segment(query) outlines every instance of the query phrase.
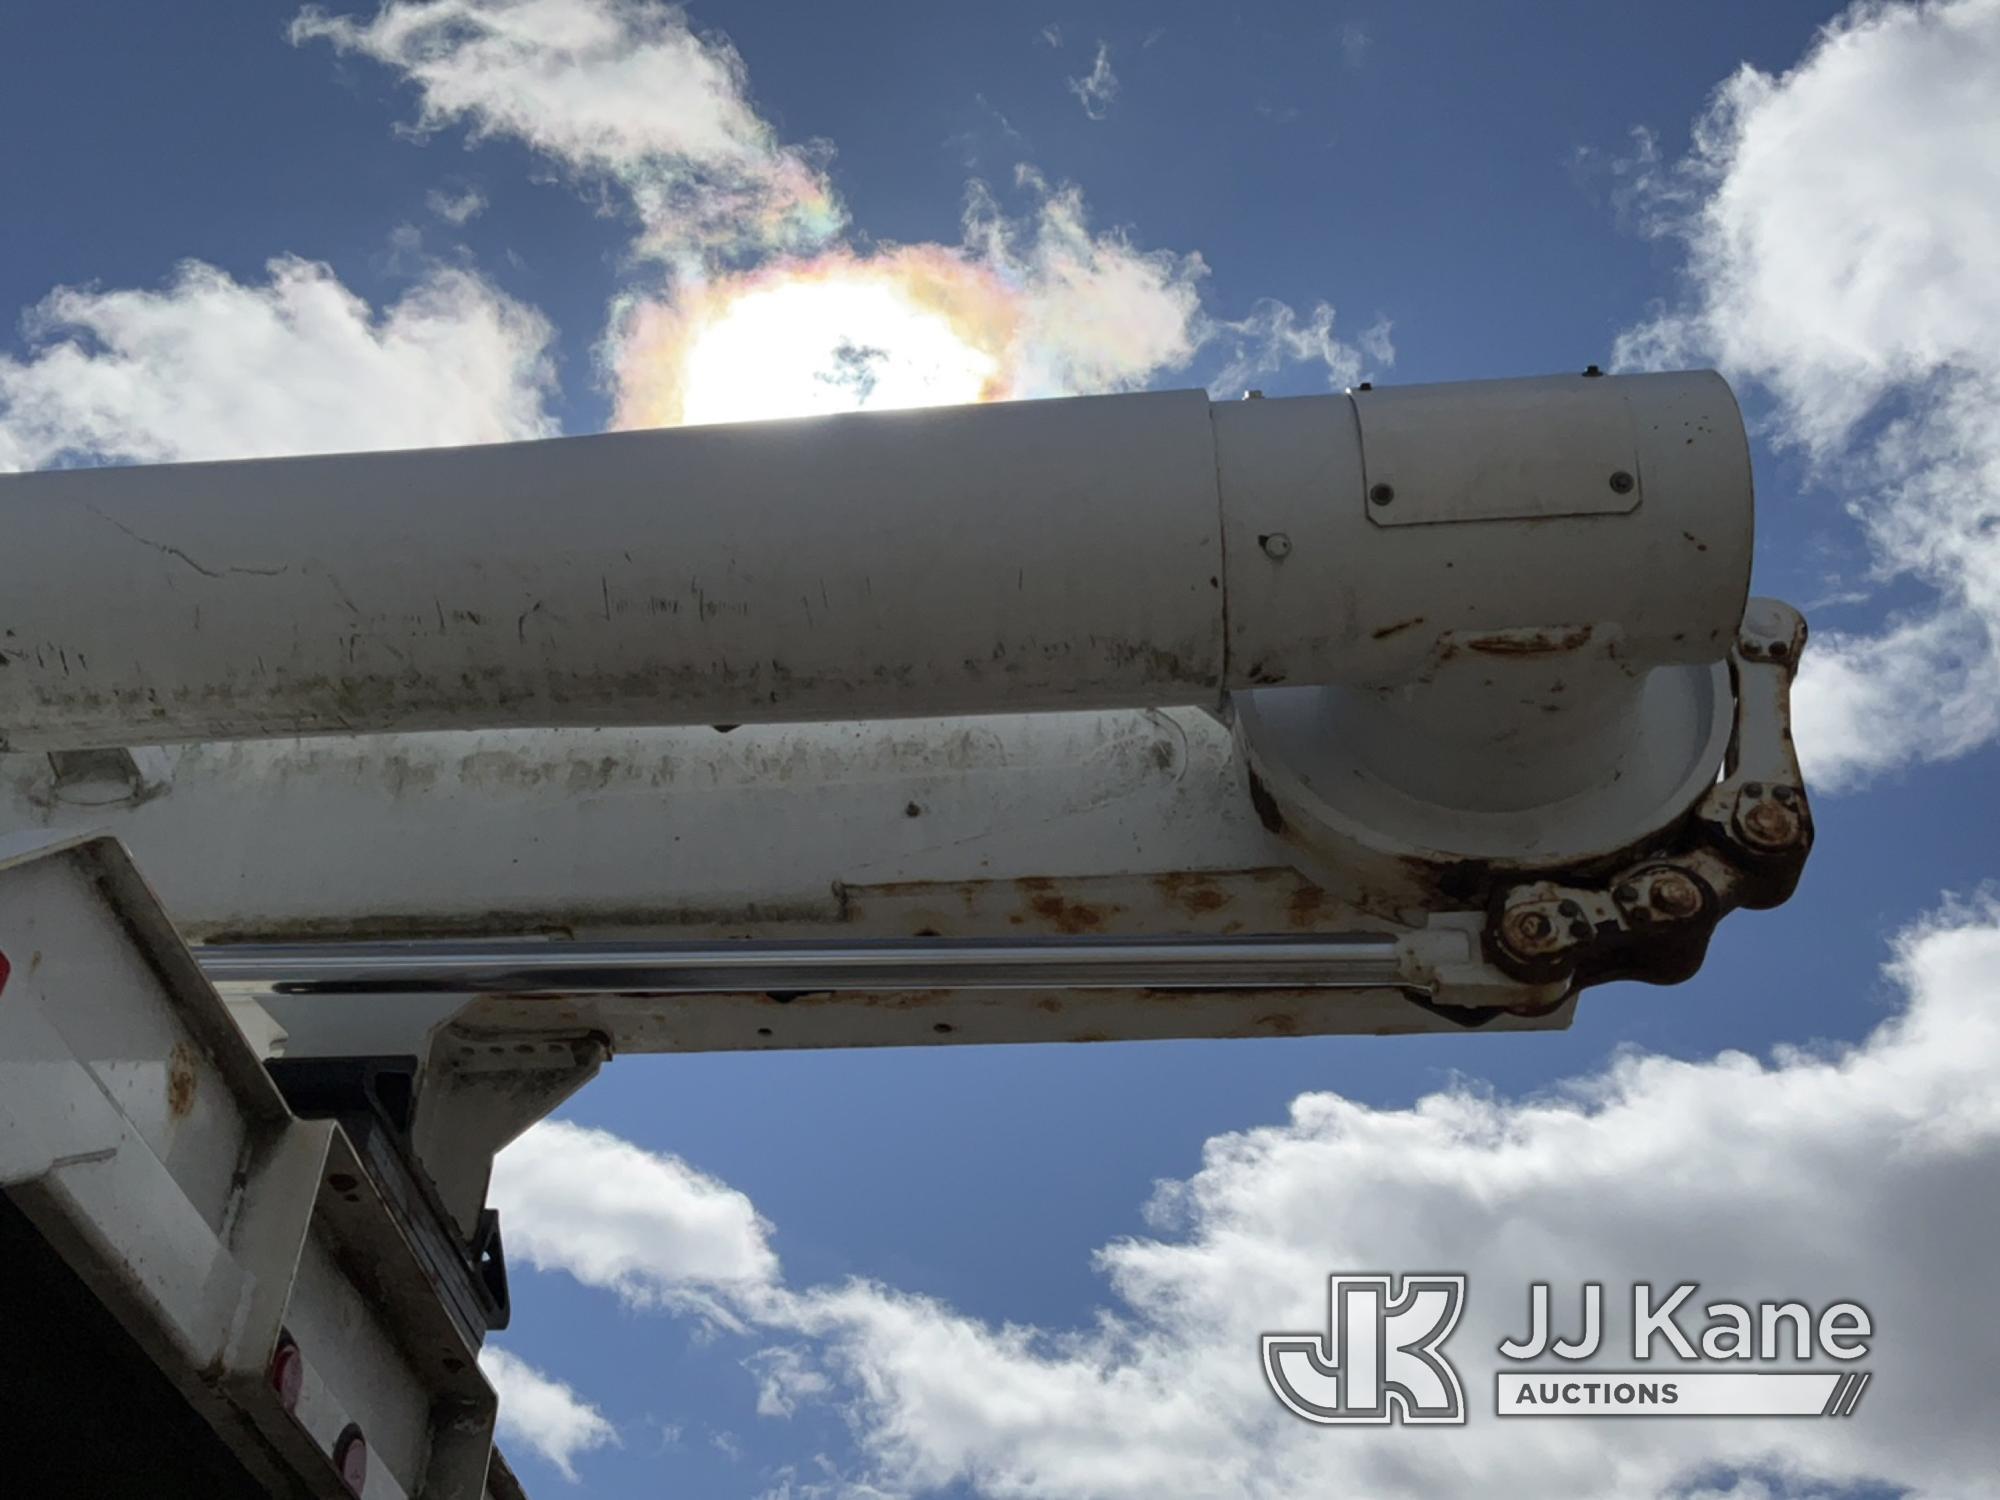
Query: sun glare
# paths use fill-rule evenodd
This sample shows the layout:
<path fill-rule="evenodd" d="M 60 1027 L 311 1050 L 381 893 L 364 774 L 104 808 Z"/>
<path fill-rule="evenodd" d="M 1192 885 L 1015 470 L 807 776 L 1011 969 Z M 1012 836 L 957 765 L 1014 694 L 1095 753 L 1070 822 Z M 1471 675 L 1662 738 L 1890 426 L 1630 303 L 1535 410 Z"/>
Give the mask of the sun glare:
<path fill-rule="evenodd" d="M 999 359 L 964 337 L 943 312 L 919 304 L 891 280 L 833 278 L 786 281 L 742 291 L 691 332 L 682 375 L 683 422 L 695 424 L 973 402 L 988 396 L 999 373 Z"/>

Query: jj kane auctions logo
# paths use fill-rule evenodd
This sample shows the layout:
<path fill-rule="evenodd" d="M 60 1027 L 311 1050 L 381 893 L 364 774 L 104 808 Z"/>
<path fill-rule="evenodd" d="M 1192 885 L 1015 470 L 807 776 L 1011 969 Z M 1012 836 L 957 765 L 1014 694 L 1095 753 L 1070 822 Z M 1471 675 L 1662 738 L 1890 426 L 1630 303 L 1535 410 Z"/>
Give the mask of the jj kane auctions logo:
<path fill-rule="evenodd" d="M 1631 1286 L 1631 1360 L 1644 1369 L 1578 1368 L 1604 1350 L 1604 1285 L 1591 1281 L 1580 1288 L 1581 1326 L 1573 1339 L 1555 1336 L 1548 1283 L 1529 1287 L 1527 1335 L 1501 1341 L 1494 1411 L 1503 1416 L 1852 1416 L 1871 1378 L 1867 1371 L 1768 1369 L 1779 1360 L 1854 1362 L 1867 1356 L 1873 1321 L 1860 1303 L 1835 1301 L 1817 1312 L 1802 1302 L 1709 1302 L 1696 1315 L 1692 1303 L 1699 1284 L 1683 1283 L 1661 1292 L 1644 1282 Z M 1326 1332 L 1267 1334 L 1261 1339 L 1264 1376 L 1279 1401 L 1294 1414 L 1318 1425 L 1465 1424 L 1468 1412 L 1459 1373 L 1442 1349 L 1464 1312 L 1468 1289 L 1464 1274 L 1346 1274 L 1331 1276 Z"/>

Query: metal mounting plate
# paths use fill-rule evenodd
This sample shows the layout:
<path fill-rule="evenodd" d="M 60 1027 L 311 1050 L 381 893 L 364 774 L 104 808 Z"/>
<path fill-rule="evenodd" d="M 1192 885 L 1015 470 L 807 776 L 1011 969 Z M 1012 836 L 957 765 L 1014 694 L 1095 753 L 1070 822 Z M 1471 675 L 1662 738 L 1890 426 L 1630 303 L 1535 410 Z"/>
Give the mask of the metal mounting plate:
<path fill-rule="evenodd" d="M 1369 517 L 1384 526 L 1626 513 L 1638 507 L 1644 494 L 1636 438 L 1625 388 L 1616 382 L 1591 377 L 1552 377 L 1545 380 L 1465 383 L 1459 392 L 1450 439 L 1441 442 L 1433 405 L 1442 386 L 1355 392 L 1352 397 L 1360 432 Z"/>

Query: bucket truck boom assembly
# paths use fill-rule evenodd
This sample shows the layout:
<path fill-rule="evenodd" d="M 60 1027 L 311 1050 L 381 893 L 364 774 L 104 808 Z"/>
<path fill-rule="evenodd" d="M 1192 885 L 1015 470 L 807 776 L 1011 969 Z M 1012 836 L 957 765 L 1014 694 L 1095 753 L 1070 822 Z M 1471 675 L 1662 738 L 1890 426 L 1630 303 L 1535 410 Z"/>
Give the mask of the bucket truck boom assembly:
<path fill-rule="evenodd" d="M 493 1154 L 621 1052 L 1554 1028 L 1593 984 L 1688 978 L 1724 914 L 1787 899 L 1813 839 L 1787 711 L 1805 625 L 1787 605 L 1749 597 L 1753 499 L 1747 437 L 1728 386 L 1711 372 L 1611 377 L 1589 374 L 1218 403 L 1188 391 L 876 413 L 452 449 L 0 475 L 0 830 L 0 946 L 13 970 L 0 995 L 0 1186 L 21 1237 L 51 1246 L 195 1416 L 272 1494 L 511 1495 L 489 1445 L 493 1402 L 472 1360 L 507 1308 L 499 1230 L 484 1200 Z M 165 1206 L 141 1223 L 117 1173 Z"/>

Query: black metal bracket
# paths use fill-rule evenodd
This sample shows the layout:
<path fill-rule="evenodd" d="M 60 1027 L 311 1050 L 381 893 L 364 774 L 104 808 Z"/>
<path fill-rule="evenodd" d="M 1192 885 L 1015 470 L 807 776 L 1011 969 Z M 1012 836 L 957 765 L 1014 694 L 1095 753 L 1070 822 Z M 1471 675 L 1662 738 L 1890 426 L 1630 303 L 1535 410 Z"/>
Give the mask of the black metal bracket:
<path fill-rule="evenodd" d="M 344 1128 L 375 1187 L 407 1233 L 448 1314 L 471 1343 L 480 1345 L 488 1332 L 506 1328 L 510 1318 L 510 1296 L 497 1210 L 482 1209 L 470 1237 L 459 1233 L 436 1186 L 417 1158 L 411 1139 L 419 1062 L 413 1055 L 270 1059 L 264 1065 L 294 1114 L 304 1118 L 331 1118 Z"/>

